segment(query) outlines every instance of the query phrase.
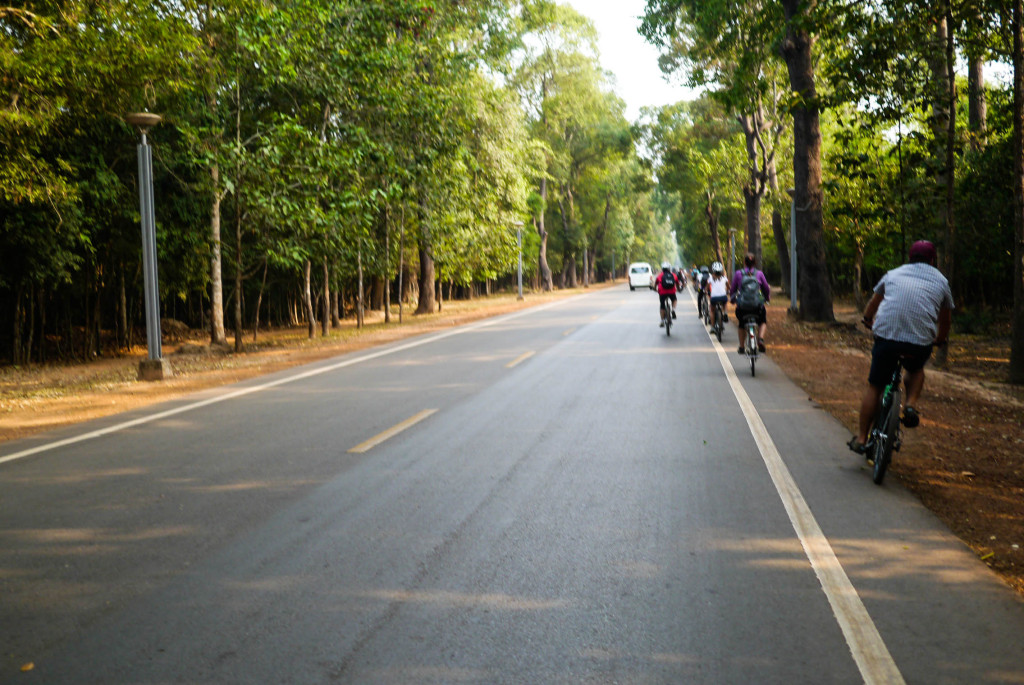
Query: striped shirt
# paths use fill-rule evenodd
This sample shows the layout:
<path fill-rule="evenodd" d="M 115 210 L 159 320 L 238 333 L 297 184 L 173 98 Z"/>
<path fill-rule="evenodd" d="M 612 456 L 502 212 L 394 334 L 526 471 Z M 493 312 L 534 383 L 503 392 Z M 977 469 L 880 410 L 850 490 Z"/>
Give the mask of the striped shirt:
<path fill-rule="evenodd" d="M 934 267 L 926 263 L 919 262 L 906 264 L 890 271 L 879 281 L 873 292 L 883 295 L 883 299 L 876 314 L 872 329 L 875 336 L 898 342 L 905 342 L 920 345 L 931 345 L 937 336 L 939 312 L 945 308 L 953 309 L 952 297 L 947 279 Z"/>

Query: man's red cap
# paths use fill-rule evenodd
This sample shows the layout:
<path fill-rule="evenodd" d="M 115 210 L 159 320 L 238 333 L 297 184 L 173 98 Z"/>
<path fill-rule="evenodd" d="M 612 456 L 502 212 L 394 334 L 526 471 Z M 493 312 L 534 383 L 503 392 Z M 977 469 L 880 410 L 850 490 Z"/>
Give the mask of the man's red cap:
<path fill-rule="evenodd" d="M 913 243 L 909 250 L 909 256 L 911 260 L 924 261 L 930 263 L 934 263 L 937 255 L 935 246 L 930 241 L 924 240 L 920 240 Z"/>

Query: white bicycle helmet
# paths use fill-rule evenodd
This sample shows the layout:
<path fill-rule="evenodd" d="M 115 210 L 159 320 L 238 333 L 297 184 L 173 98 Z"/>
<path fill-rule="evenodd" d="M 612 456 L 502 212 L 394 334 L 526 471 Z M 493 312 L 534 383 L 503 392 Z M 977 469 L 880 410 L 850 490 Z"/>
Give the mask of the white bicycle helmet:
<path fill-rule="evenodd" d="M 720 262 L 717 261 L 712 264 L 711 269 L 712 273 L 724 273 L 724 265 Z"/>
<path fill-rule="evenodd" d="M 661 267 L 663 271 L 667 271 L 671 269 L 671 266 L 669 262 L 665 261 L 666 262 L 662 262 Z"/>

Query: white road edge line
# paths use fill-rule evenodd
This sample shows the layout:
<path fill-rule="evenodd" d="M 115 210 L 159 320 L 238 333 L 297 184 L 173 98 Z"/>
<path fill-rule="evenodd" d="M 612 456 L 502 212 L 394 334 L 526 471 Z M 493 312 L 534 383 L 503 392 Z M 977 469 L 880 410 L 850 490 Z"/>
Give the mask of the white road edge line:
<path fill-rule="evenodd" d="M 360 454 L 368 451 L 378 445 L 424 420 L 438 411 L 437 409 L 428 409 L 420 412 L 400 423 L 392 427 L 348 450 L 349 453 L 355 453 Z"/>
<path fill-rule="evenodd" d="M 904 679 L 852 583 L 849 579 L 784 462 L 757 410 L 742 386 L 723 346 L 712 338 L 721 363 L 765 464 L 800 541 L 825 593 L 863 679 L 866 684 L 904 684 Z"/>
<path fill-rule="evenodd" d="M 539 312 L 577 300 L 591 294 L 586 293 L 547 304 L 533 307 L 510 314 L 461 327 L 436 335 L 395 347 L 382 350 L 319 368 L 309 370 L 298 374 L 259 385 L 241 389 L 194 403 L 113 425 L 109 427 L 27 449 L 0 457 L 0 464 L 21 459 L 37 454 L 93 439 L 225 401 L 279 386 L 424 345 L 448 338 L 506 322 L 529 314 Z"/>
<path fill-rule="evenodd" d="M 529 351 L 524 353 L 512 361 L 506 364 L 506 368 L 511 369 L 535 355 L 535 351 Z"/>

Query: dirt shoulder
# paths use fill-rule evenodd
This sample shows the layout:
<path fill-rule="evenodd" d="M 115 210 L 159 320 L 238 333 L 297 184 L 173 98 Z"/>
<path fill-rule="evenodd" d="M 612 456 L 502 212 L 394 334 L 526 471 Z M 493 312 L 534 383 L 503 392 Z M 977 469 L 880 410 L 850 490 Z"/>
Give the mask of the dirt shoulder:
<path fill-rule="evenodd" d="M 1009 340 L 959 336 L 952 339 L 947 371 L 929 370 L 921 405 L 922 425 L 908 434 L 887 479 L 898 479 L 951 528 L 976 554 L 1020 592 L 1024 593 L 1024 440 L 1024 393 L 998 381 L 1008 362 Z M 584 292 L 570 290 L 547 295 L 531 295 L 522 303 L 509 294 L 465 302 L 445 303 L 442 313 L 416 317 L 405 315 L 402 325 L 372 320 L 360 331 L 349 320 L 325 337 L 308 338 L 305 329 L 276 330 L 261 334 L 257 342 L 247 339 L 244 353 L 210 349 L 203 333 L 194 331 L 164 345 L 175 375 L 158 383 L 137 382 L 138 363 L 146 355 L 143 347 L 131 355 L 84 364 L 0 368 L 0 442 L 159 402 L 325 358 L 526 308 Z M 852 431 L 869 364 L 870 334 L 856 325 L 859 315 L 852 306 L 836 305 L 836 325 L 809 324 L 791 320 L 783 304 L 770 306 L 769 355 L 798 385 Z"/>

